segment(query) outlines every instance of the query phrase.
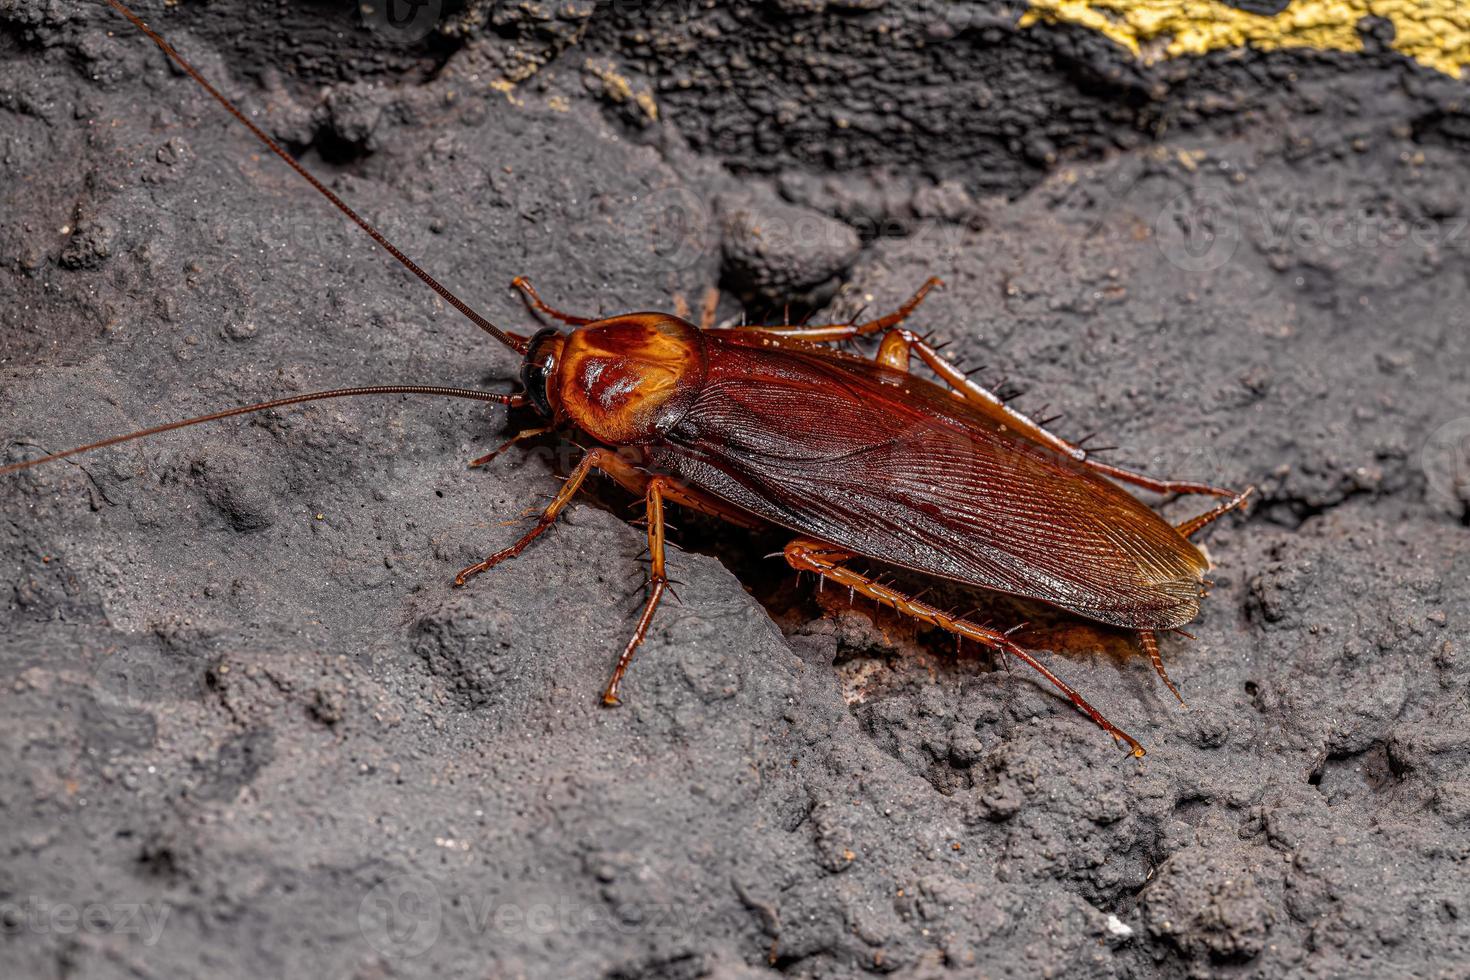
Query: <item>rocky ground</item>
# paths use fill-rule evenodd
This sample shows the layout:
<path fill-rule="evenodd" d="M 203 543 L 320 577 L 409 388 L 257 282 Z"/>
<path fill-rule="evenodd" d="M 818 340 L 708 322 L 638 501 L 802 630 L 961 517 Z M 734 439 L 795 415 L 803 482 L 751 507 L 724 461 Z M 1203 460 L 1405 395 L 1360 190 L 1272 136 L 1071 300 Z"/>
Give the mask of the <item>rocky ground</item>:
<path fill-rule="evenodd" d="M 719 287 L 719 315 L 842 317 L 895 305 L 930 274 L 946 279 L 914 321 L 1075 437 L 1096 430 L 1118 459 L 1164 475 L 1261 488 L 1255 508 L 1209 533 L 1216 585 L 1190 640 L 1166 637 L 1164 655 L 1189 704 L 1182 710 L 1118 635 L 1044 615 L 1022 638 L 1150 751 L 1133 762 L 1038 679 L 799 580 L 770 555 L 783 541 L 675 515 L 680 604 L 667 604 L 629 676 L 621 710 L 596 705 L 644 574 L 629 498 L 602 485 L 525 556 L 456 591 L 453 572 L 507 543 L 579 450 L 547 438 L 474 472 L 464 465 L 530 420 L 490 407 L 402 398 L 333 402 L 174 434 L 6 478 L 1 496 L 0 949 L 9 976 L 635 977 L 1024 976 L 1463 976 L 1470 972 L 1470 649 L 1470 322 L 1470 155 L 1464 84 L 1393 51 L 1384 21 L 1363 21 L 1363 53 L 1221 51 L 1149 65 L 1082 26 L 1018 25 L 1019 7 L 925 2 L 619 3 L 427 4 L 401 25 L 335 4 L 144 4 L 153 23 L 405 250 L 500 324 L 537 326 L 506 284 L 524 273 L 556 304 L 585 313 L 671 308 Z M 508 386 L 517 364 L 367 243 L 101 3 L 0 1 L 0 453 L 10 462 L 143 425 L 275 395 L 362 382 Z"/>

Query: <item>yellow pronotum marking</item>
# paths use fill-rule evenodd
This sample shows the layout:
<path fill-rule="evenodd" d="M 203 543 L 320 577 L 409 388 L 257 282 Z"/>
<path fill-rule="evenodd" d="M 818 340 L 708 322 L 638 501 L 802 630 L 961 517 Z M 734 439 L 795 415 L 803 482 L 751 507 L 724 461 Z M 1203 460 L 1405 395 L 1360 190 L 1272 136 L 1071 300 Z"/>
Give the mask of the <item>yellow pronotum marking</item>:
<path fill-rule="evenodd" d="M 1363 17 L 1376 16 L 1391 22 L 1395 31 L 1392 47 L 1420 64 L 1457 78 L 1470 59 L 1470 5 L 1452 0 L 1295 0 L 1278 15 L 1258 15 L 1234 8 L 1221 0 L 1031 0 L 1030 8 L 1018 22 L 1023 28 L 1039 22 L 1080 24 L 1100 32 L 1149 63 L 1175 57 L 1249 46 L 1264 50 L 1295 48 L 1360 52 L 1363 48 L 1357 25 Z"/>

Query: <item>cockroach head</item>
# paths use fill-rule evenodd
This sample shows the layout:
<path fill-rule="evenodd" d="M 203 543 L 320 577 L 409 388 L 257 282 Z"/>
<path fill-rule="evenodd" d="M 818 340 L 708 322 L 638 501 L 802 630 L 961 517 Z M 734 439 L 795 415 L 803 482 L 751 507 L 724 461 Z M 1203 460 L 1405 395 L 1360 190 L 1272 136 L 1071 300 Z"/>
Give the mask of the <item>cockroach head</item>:
<path fill-rule="evenodd" d="M 529 342 L 522 364 L 520 379 L 525 390 L 526 396 L 536 410 L 549 419 L 556 415 L 547 390 L 555 373 L 564 342 L 563 336 L 555 328 L 545 328 L 534 335 Z"/>

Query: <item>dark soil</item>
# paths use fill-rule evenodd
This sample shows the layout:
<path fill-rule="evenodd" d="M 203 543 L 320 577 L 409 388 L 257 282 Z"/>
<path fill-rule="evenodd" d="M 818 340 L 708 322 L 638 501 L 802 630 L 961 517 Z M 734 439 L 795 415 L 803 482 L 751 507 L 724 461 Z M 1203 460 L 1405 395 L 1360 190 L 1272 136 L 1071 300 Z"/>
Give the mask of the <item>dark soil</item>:
<path fill-rule="evenodd" d="M 1121 637 L 1053 615 L 1023 634 L 1040 656 L 1150 750 L 1136 763 L 1037 678 L 796 578 L 773 553 L 783 541 L 675 514 L 677 588 L 632 667 L 619 711 L 597 706 L 645 570 L 631 499 L 604 483 L 524 556 L 455 591 L 454 571 L 505 545 L 579 455 L 547 438 L 474 472 L 464 466 L 532 419 L 466 403 L 407 399 L 341 401 L 192 429 L 5 478 L 1 490 L 0 959 L 11 977 L 623 977 L 1040 976 L 1464 976 L 1470 973 L 1470 636 L 1470 209 L 1466 87 L 1375 44 L 1362 54 L 1226 52 L 1149 67 L 1081 28 L 1018 28 L 1011 6 L 921 2 L 431 4 L 425 31 L 388 29 L 341 3 L 144 4 L 155 25 L 388 236 L 493 320 L 528 332 L 539 326 L 506 284 L 526 274 L 552 303 L 586 314 L 692 305 L 718 285 L 720 319 L 891 309 L 931 274 L 945 278 L 913 322 L 1074 437 L 1090 433 L 1148 472 L 1261 490 L 1252 512 L 1211 529 L 1215 588 L 1189 639 L 1165 637 L 1164 656 L 1189 705 L 1182 709 Z M 101 3 L 0 2 L 0 458 L 11 461 L 221 406 L 335 385 L 403 382 L 509 387 L 518 364 L 371 245 Z M 1204 504 L 1160 501 L 1176 520 Z"/>

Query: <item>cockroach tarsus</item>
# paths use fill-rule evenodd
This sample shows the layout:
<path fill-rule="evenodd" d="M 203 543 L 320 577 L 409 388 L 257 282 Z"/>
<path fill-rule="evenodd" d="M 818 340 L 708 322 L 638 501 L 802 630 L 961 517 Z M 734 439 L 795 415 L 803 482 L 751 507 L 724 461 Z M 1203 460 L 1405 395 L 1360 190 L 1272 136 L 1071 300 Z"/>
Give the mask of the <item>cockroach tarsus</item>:
<path fill-rule="evenodd" d="M 922 622 L 1013 657 L 1037 671 L 1091 720 L 1141 758 L 1144 748 L 1010 637 L 1014 634 L 948 612 L 850 567 L 857 558 L 1045 603 L 1086 619 L 1131 631 L 1164 684 L 1183 703 L 1161 660 L 1157 633 L 1179 630 L 1197 615 L 1209 561 L 1188 537 L 1247 502 L 1252 489 L 1239 494 L 1203 483 L 1158 479 L 1095 459 L 1081 443 L 1064 440 L 971 378 L 927 339 L 902 325 L 940 281 L 932 277 L 898 310 L 859 323 L 714 328 L 711 302 L 699 327 L 680 316 L 649 312 L 594 318 L 562 312 L 544 301 L 525 276 L 512 281 L 534 311 L 571 329 L 544 328 L 530 337 L 497 327 L 419 267 L 284 151 L 120 0 L 107 0 L 258 139 L 411 272 L 493 338 L 522 357 L 519 394 L 417 385 L 367 386 L 296 395 L 174 422 L 0 468 L 0 474 L 202 422 L 322 399 L 374 394 L 425 394 L 531 407 L 543 420 L 469 465 L 482 466 L 519 441 L 559 431 L 581 432 L 593 443 L 526 534 L 454 576 L 456 587 L 521 553 L 550 527 L 595 471 L 644 499 L 650 569 L 642 610 L 601 697 L 604 705 L 617 705 L 625 673 L 671 583 L 667 573 L 665 504 L 675 503 L 740 527 L 781 527 L 795 535 L 781 554 L 789 565 Z M 1203 494 L 1227 498 L 1204 513 L 1173 527 L 1114 481 L 1165 494 Z M 824 346 L 881 334 L 873 360 Z M 915 358 L 936 376 L 938 383 L 910 373 Z"/>

